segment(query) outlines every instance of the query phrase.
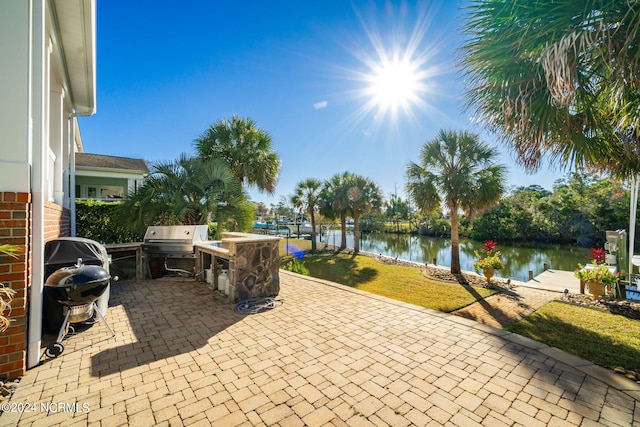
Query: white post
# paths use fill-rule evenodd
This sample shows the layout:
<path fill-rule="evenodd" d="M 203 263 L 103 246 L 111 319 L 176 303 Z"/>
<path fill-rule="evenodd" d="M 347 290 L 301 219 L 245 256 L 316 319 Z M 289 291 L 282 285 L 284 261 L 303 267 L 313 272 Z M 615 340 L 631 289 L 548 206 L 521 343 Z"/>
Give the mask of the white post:
<path fill-rule="evenodd" d="M 32 235 L 31 249 L 32 253 L 32 271 L 31 288 L 29 294 L 29 312 L 27 362 L 27 369 L 37 366 L 40 362 L 41 332 L 43 297 L 44 271 L 44 234 L 45 230 L 44 217 L 44 204 L 46 196 L 45 181 L 49 124 L 48 120 L 49 108 L 48 100 L 51 47 L 46 36 L 45 26 L 46 6 L 46 0 L 34 0 L 31 4 L 31 18 L 30 29 L 31 33 L 30 62 L 30 107 L 29 112 L 32 125 L 30 140 L 31 148 Z"/>
<path fill-rule="evenodd" d="M 630 198 L 629 244 L 629 255 L 628 259 L 629 271 L 629 284 L 631 284 L 631 275 L 633 267 L 632 258 L 634 255 L 635 235 L 636 221 L 638 198 L 638 193 L 640 185 L 640 180 L 638 175 L 634 175 L 631 179 Z"/>
<path fill-rule="evenodd" d="M 79 195 L 76 194 L 76 170 L 75 161 L 76 145 L 77 119 L 74 117 L 69 117 L 68 121 L 69 121 L 70 134 L 69 147 L 69 192 L 70 224 L 70 236 L 76 237 L 76 199 Z"/>

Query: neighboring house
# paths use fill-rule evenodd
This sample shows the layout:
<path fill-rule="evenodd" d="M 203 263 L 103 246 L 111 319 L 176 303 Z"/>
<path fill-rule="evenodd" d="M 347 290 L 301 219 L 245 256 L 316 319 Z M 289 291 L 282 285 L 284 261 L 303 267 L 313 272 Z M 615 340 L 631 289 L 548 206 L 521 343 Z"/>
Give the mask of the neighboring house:
<path fill-rule="evenodd" d="M 144 160 L 140 159 L 120 157 L 83 153 L 75 153 L 75 193 L 77 199 L 114 200 L 122 200 L 126 195 L 135 193 L 142 183 L 149 171 Z"/>
<path fill-rule="evenodd" d="M 18 258 L 0 257 L 0 282 L 17 290 L 10 315 L 12 321 L 9 329 L 0 335 L 0 377 L 14 378 L 40 363 L 40 358 L 44 271 L 44 246 L 48 240 L 75 234 L 75 176 L 73 168 L 75 152 L 83 151 L 76 117 L 94 115 L 96 107 L 96 4 L 95 0 L 0 0 L 0 129 L 0 244 L 8 243 L 18 246 L 22 253 Z"/>

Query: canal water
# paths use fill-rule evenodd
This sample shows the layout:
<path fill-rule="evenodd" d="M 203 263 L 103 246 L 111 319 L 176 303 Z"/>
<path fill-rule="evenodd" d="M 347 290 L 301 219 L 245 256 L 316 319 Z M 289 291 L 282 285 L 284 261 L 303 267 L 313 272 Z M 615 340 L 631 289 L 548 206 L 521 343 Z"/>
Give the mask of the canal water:
<path fill-rule="evenodd" d="M 520 281 L 528 281 L 529 271 L 532 271 L 534 276 L 543 272 L 545 264 L 551 269 L 574 271 L 578 263 L 585 264 L 589 262 L 588 257 L 589 249 L 566 245 L 526 245 L 520 244 L 516 245 L 502 244 L 498 241 L 498 247 L 507 266 L 496 275 Z M 361 250 L 406 260 L 422 263 L 434 263 L 434 258 L 437 265 L 450 266 L 451 254 L 450 240 L 446 238 L 439 238 L 411 235 L 401 235 L 381 233 L 362 234 L 361 245 Z M 460 239 L 460 262 L 462 270 L 473 271 L 473 263 L 478 259 L 473 252 L 482 249 L 482 242 Z M 340 242 L 340 231 L 331 231 L 319 238 L 323 242 L 338 246 Z M 353 233 L 347 233 L 347 246 L 353 249 Z"/>

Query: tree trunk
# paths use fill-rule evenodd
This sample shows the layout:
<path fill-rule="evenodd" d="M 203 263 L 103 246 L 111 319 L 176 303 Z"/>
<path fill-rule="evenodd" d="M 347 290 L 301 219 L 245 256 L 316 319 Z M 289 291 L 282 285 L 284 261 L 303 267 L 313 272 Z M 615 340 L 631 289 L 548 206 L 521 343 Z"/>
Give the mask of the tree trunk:
<path fill-rule="evenodd" d="M 339 250 L 344 250 L 346 247 L 346 217 L 345 215 L 341 215 L 340 219 L 341 227 L 341 242 Z"/>
<path fill-rule="evenodd" d="M 312 241 L 311 244 L 311 248 L 312 252 L 316 252 L 316 231 L 315 218 L 314 209 L 312 208 L 310 213 L 311 219 L 311 225 L 312 229 L 311 236 Z"/>
<path fill-rule="evenodd" d="M 457 204 L 453 203 L 450 210 L 451 228 L 451 268 L 450 270 L 452 274 L 460 274 L 461 272 L 460 264 L 459 243 L 459 228 L 458 219 Z"/>
<path fill-rule="evenodd" d="M 355 212 L 353 216 L 354 222 L 354 254 L 358 254 L 360 249 L 360 245 L 359 226 L 359 215 Z"/>

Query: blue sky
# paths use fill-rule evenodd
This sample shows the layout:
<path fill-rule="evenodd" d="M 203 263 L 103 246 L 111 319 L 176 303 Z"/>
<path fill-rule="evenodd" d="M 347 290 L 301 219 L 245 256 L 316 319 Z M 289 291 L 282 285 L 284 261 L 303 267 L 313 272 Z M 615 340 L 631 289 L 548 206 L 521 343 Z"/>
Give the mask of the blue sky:
<path fill-rule="evenodd" d="M 469 130 L 480 133 L 483 140 L 497 146 L 503 154 L 501 160 L 509 168 L 509 186 L 538 184 L 550 189 L 555 180 L 564 173 L 544 167 L 539 174 L 529 175 L 515 165 L 506 149 L 475 125 L 464 110 L 464 82 L 456 63 L 462 1 L 401 2 L 324 0 L 294 1 L 225 1 L 193 0 L 188 2 L 99 0 L 97 20 L 98 81 L 97 115 L 80 119 L 85 152 L 140 158 L 150 161 L 173 161 L 183 152 L 194 153 L 194 141 L 213 122 L 236 115 L 251 118 L 272 136 L 273 145 L 283 161 L 275 197 L 250 190 L 251 199 L 270 205 L 291 194 L 297 182 L 310 177 L 322 180 L 347 170 L 374 179 L 387 197 L 395 190 L 404 195 L 404 169 L 408 162 L 417 160 L 421 146 L 441 129 Z M 397 77 L 384 78 L 391 73 Z"/>

